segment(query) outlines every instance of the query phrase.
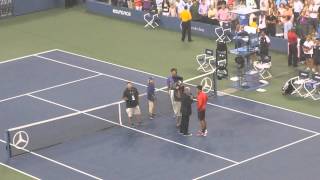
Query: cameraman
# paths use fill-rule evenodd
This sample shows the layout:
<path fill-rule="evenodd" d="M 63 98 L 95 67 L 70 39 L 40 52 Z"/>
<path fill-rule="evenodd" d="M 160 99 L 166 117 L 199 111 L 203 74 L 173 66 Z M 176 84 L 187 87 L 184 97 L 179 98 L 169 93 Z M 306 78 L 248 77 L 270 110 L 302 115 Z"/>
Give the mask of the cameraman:
<path fill-rule="evenodd" d="M 263 30 L 262 32 L 261 30 L 259 41 L 260 49 L 260 53 L 261 57 L 264 57 L 269 55 L 268 51 L 269 52 L 270 39 Z"/>

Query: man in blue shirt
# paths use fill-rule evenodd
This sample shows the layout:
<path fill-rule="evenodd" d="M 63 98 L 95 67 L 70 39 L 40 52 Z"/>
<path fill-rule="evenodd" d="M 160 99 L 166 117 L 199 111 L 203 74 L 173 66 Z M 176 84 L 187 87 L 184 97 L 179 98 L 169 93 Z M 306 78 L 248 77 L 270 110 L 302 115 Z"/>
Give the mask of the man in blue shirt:
<path fill-rule="evenodd" d="M 176 112 L 177 108 L 175 106 L 176 103 L 175 102 L 174 93 L 178 85 L 182 83 L 183 79 L 182 77 L 178 76 L 177 71 L 177 69 L 176 68 L 172 68 L 171 71 L 171 77 L 170 75 L 167 79 L 167 83 L 168 91 L 170 98 L 174 113 L 175 113 L 175 115 L 180 113 L 181 112 Z"/>
<path fill-rule="evenodd" d="M 155 92 L 155 85 L 154 80 L 151 76 L 148 80 L 147 91 L 148 106 L 149 114 L 150 119 L 154 119 L 155 115 L 155 103 L 156 99 Z"/>

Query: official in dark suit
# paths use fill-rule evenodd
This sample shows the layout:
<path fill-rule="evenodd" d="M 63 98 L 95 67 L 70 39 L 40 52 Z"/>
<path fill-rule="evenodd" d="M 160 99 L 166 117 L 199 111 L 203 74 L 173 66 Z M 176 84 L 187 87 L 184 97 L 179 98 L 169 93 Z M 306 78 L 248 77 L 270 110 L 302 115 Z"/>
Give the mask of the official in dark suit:
<path fill-rule="evenodd" d="M 180 133 L 181 133 L 185 136 L 192 136 L 192 134 L 188 132 L 189 123 L 190 117 L 192 113 L 192 108 L 193 98 L 190 92 L 190 88 L 189 87 L 185 87 L 184 90 L 184 92 L 181 97 L 181 110 L 182 118 L 180 128 Z"/>

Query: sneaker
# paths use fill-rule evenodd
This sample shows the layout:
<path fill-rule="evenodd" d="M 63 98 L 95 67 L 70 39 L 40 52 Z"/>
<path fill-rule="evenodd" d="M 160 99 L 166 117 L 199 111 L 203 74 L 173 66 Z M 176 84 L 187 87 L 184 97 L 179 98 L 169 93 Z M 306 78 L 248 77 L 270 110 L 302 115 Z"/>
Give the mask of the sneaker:
<path fill-rule="evenodd" d="M 152 120 L 155 118 L 153 116 L 149 116 L 149 119 Z"/>
<path fill-rule="evenodd" d="M 183 136 L 192 136 L 192 134 L 190 133 L 186 134 L 183 134 Z"/>
<path fill-rule="evenodd" d="M 204 134 L 203 132 L 203 136 L 206 137 L 208 132 L 207 129 Z"/>
<path fill-rule="evenodd" d="M 304 70 L 306 71 L 310 71 L 310 68 L 308 67 Z"/>
<path fill-rule="evenodd" d="M 203 136 L 204 135 L 200 130 L 197 134 L 197 136 Z"/>

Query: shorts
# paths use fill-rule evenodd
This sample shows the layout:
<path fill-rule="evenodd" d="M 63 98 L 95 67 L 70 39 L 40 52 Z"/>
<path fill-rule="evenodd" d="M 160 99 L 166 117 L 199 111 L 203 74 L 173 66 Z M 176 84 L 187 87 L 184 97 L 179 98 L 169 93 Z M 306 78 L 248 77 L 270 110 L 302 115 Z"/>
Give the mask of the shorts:
<path fill-rule="evenodd" d="M 198 111 L 198 117 L 199 121 L 204 121 L 205 120 L 205 116 L 206 112 L 205 110 L 201 111 Z"/>
<path fill-rule="evenodd" d="M 305 59 L 308 60 L 312 58 L 312 55 L 310 54 L 304 54 Z"/>
<path fill-rule="evenodd" d="M 141 111 L 139 106 L 138 106 L 131 108 L 127 108 L 126 111 L 129 118 L 132 118 L 134 114 L 135 115 L 141 115 Z"/>
<path fill-rule="evenodd" d="M 148 104 L 149 114 L 155 114 L 155 102 L 153 101 L 148 100 Z"/>

